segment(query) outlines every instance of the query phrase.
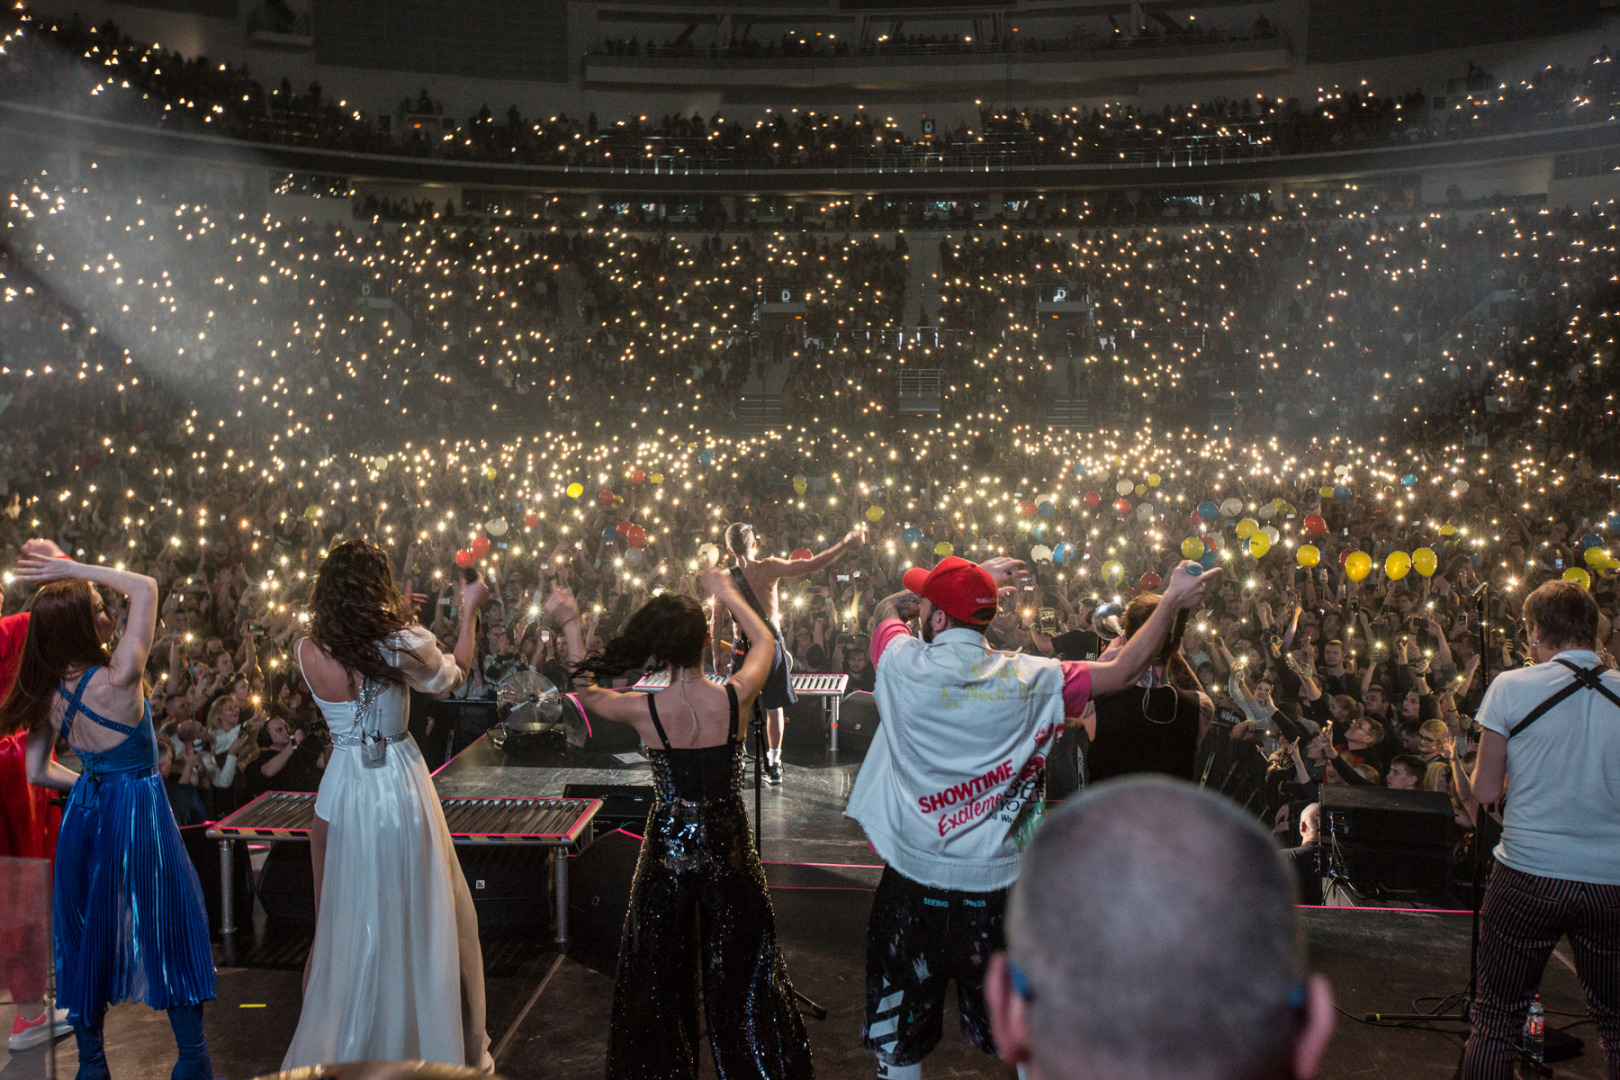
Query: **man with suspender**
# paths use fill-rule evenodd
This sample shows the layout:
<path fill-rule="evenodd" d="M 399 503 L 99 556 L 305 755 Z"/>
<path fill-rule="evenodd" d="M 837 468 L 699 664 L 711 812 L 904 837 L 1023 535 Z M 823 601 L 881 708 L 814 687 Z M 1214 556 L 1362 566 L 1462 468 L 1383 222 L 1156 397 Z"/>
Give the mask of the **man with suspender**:
<path fill-rule="evenodd" d="M 1530 1001 L 1557 941 L 1567 933 L 1578 974 L 1613 1077 L 1620 1076 L 1620 674 L 1603 666 L 1595 650 L 1600 610 L 1587 592 L 1572 582 L 1557 580 L 1542 585 L 1525 600 L 1523 612 L 1537 664 L 1501 673 L 1488 687 L 1477 720 L 1484 730 L 1472 785 L 1481 806 L 1499 801 L 1506 789 L 1502 835 L 1482 907 L 1478 969 L 1479 987 L 1461 1072 L 1465 1080 L 1508 1080 L 1513 1074 L 1513 1055 Z"/>
<path fill-rule="evenodd" d="M 792 659 L 780 630 L 780 613 L 777 583 L 784 578 L 802 577 L 819 571 L 865 543 L 864 531 L 854 528 L 844 538 L 810 559 L 792 560 L 775 557 L 757 558 L 757 542 L 751 525 L 739 522 L 729 525 L 725 533 L 727 546 L 735 561 L 730 574 L 749 606 L 764 619 L 773 633 L 776 662 L 756 701 L 765 711 L 768 748 L 764 765 L 766 778 L 773 786 L 782 782 L 781 751 L 785 721 L 784 707 L 798 700 L 791 686 Z M 712 631 L 715 670 L 722 673 L 732 667 L 726 663 L 724 623 L 731 620 L 723 605 L 715 604 Z M 731 655 L 738 665 L 751 644 L 739 630 Z"/>

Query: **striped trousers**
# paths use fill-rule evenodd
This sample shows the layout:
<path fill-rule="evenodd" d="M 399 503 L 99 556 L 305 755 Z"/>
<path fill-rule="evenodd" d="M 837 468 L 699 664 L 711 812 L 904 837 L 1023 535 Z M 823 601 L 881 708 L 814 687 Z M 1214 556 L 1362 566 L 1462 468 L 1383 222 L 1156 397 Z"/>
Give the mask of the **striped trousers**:
<path fill-rule="evenodd" d="M 1620 1080 L 1620 887 L 1533 876 L 1498 864 L 1493 867 L 1482 907 L 1478 967 L 1479 985 L 1460 1075 L 1466 1080 L 1512 1080 L 1514 1052 L 1519 1043 L 1528 1006 L 1558 939 L 1567 934 L 1571 943 L 1576 970 L 1607 1059 L 1609 1080 Z"/>

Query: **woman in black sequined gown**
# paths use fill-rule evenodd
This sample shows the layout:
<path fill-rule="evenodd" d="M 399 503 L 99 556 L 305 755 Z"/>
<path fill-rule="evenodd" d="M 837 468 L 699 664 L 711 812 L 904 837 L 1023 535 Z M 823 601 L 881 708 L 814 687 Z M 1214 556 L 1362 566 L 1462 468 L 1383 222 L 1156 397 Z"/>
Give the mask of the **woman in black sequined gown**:
<path fill-rule="evenodd" d="M 698 1052 L 698 1005 L 700 999 L 720 1080 L 796 1080 L 813 1076 L 808 1040 L 777 942 L 774 915 L 742 800 L 743 719 L 769 672 L 773 654 L 755 649 L 727 683 L 718 687 L 703 679 L 702 658 L 708 650 L 709 622 L 703 605 L 691 597 L 663 593 L 636 612 L 600 655 L 585 659 L 573 597 L 559 588 L 546 603 L 561 625 L 580 684 L 579 698 L 593 713 L 636 727 L 648 749 L 657 790 L 634 880 L 618 960 L 607 1066 L 608 1080 L 695 1078 Z M 724 572 L 711 571 L 701 579 L 751 640 L 765 640 L 771 633 Z M 653 694 L 618 692 L 588 684 L 630 672 L 663 668 L 670 672 L 670 688 Z"/>

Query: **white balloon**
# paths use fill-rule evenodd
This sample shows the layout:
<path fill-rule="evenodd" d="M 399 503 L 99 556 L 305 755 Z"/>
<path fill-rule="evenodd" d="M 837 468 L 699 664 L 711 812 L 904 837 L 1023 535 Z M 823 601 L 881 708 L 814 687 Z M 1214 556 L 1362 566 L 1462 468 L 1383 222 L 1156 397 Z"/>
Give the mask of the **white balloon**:
<path fill-rule="evenodd" d="M 1134 489 L 1134 485 L 1129 479 L 1121 479 L 1115 485 L 1117 494 L 1123 496 L 1131 493 Z"/>
<path fill-rule="evenodd" d="M 1154 507 L 1149 503 L 1144 501 L 1136 506 L 1136 513 L 1139 519 L 1145 521 L 1150 520 L 1154 514 Z"/>
<path fill-rule="evenodd" d="M 1280 540 L 1280 533 L 1274 526 L 1266 526 L 1261 530 L 1268 538 L 1274 547 Z"/>
<path fill-rule="evenodd" d="M 1467 480 L 1458 479 L 1451 487 L 1454 494 L 1461 495 L 1467 492 L 1470 486 Z"/>
<path fill-rule="evenodd" d="M 1051 561 L 1053 553 L 1051 548 L 1039 544 L 1032 547 L 1030 554 L 1031 560 L 1037 563 Z"/>
<path fill-rule="evenodd" d="M 497 516 L 491 519 L 485 523 L 485 530 L 488 535 L 494 538 L 498 538 L 504 535 L 509 530 L 509 525 L 505 518 Z"/>
<path fill-rule="evenodd" d="M 1242 504 L 1241 500 L 1235 497 L 1229 497 L 1221 504 L 1220 509 L 1222 514 L 1227 517 L 1235 517 L 1242 511 Z"/>
<path fill-rule="evenodd" d="M 1262 521 L 1270 519 L 1276 513 L 1276 509 L 1272 504 L 1268 503 L 1260 506 L 1257 512 L 1257 517 Z"/>
<path fill-rule="evenodd" d="M 712 568 L 718 564 L 720 557 L 719 547 L 712 543 L 703 543 L 698 549 L 698 558 L 701 566 L 705 568 Z"/>

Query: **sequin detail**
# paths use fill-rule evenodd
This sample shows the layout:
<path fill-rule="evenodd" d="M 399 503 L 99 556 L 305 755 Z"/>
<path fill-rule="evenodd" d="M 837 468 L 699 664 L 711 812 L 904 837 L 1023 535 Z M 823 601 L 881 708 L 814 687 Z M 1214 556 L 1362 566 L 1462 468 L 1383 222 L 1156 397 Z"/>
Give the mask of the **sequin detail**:
<path fill-rule="evenodd" d="M 741 797 L 743 744 L 735 741 L 719 747 L 670 751 L 649 749 L 656 794 L 637 867 L 618 960 L 607 1068 L 608 1080 L 679 1080 L 697 1075 L 699 1000 L 720 1080 L 812 1077 L 813 1071 L 808 1040 L 777 941 L 773 910 Z M 682 798 L 688 794 L 714 792 L 723 785 L 726 793 L 703 799 Z"/>

